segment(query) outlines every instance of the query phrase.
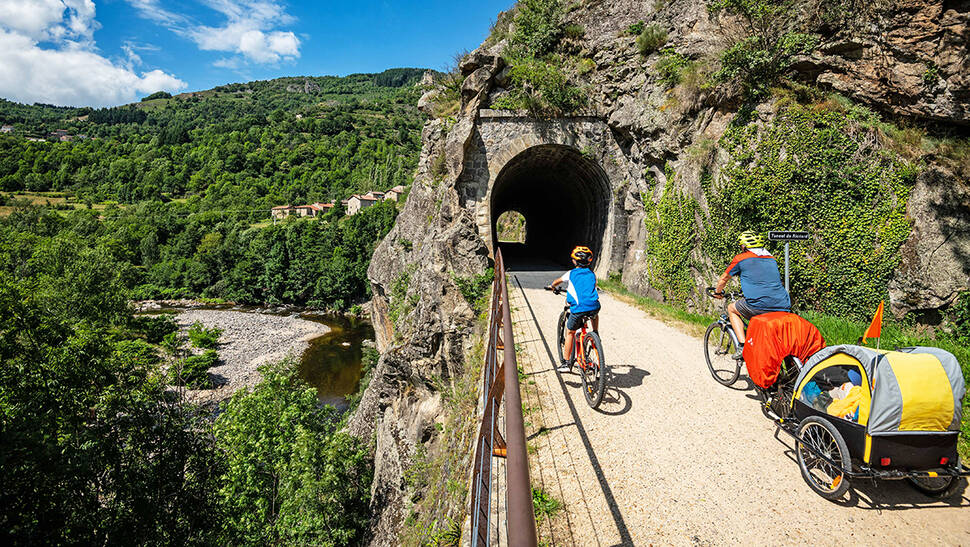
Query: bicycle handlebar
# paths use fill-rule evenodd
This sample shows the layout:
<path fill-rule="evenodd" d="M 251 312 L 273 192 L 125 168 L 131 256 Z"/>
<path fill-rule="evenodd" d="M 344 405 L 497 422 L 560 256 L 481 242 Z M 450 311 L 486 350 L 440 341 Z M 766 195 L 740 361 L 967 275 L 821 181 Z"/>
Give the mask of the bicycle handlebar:
<path fill-rule="evenodd" d="M 723 297 L 731 299 L 736 300 L 744 296 L 741 292 L 724 292 L 720 293 Z M 708 287 L 704 290 L 709 297 L 714 297 L 715 293 L 715 287 Z"/>
<path fill-rule="evenodd" d="M 549 286 L 545 286 L 544 289 L 548 291 L 554 292 L 554 294 L 558 295 L 562 293 L 563 289 L 556 287 L 552 287 L 551 285 Z"/>

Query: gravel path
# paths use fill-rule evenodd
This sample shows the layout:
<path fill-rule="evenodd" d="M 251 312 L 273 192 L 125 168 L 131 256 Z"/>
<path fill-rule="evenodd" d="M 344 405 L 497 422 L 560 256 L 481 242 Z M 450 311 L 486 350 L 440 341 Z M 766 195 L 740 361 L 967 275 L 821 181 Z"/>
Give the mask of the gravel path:
<path fill-rule="evenodd" d="M 329 328 L 323 324 L 299 318 L 295 314 L 286 316 L 236 311 L 191 309 L 179 313 L 176 319 L 183 333 L 196 321 L 200 321 L 207 327 L 217 327 L 223 330 L 218 350 L 221 363 L 208 370 L 217 388 L 210 390 L 191 390 L 187 392 L 189 399 L 198 403 L 218 402 L 229 397 L 238 389 L 255 385 L 261 379 L 257 368 L 261 365 L 289 357 L 299 358 L 308 346 L 308 341 L 329 332 Z"/>
<path fill-rule="evenodd" d="M 564 299 L 538 288 L 555 277 L 556 272 L 522 272 L 509 276 L 519 360 L 529 379 L 522 384 L 527 432 L 536 450 L 530 457 L 532 482 L 565 503 L 565 510 L 540 523 L 540 537 L 554 545 L 636 545 L 659 544 L 691 545 L 862 544 L 935 544 L 970 545 L 970 495 L 963 481 L 956 494 L 940 502 L 925 497 L 901 482 L 856 483 L 840 504 L 816 496 L 801 479 L 789 437 L 779 434 L 759 410 L 752 391 L 726 388 L 711 379 L 702 358 L 702 341 L 649 317 L 638 309 L 602 294 L 601 326 L 605 358 L 613 373 L 599 412 L 585 405 L 579 375 L 554 372 L 555 324 Z M 749 386 L 744 375 L 736 386 Z"/>

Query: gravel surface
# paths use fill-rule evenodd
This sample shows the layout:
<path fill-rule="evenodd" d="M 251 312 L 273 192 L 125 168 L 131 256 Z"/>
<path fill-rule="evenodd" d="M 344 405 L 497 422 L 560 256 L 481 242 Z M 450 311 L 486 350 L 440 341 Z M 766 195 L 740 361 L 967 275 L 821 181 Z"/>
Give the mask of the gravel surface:
<path fill-rule="evenodd" d="M 232 395 L 238 389 L 255 385 L 261 379 L 257 368 L 263 364 L 281 360 L 287 357 L 299 358 L 308 346 L 308 341 L 327 333 L 330 329 L 325 325 L 290 315 L 285 316 L 236 311 L 191 309 L 179 313 L 176 319 L 184 334 L 192 323 L 200 321 L 207 327 L 216 327 L 223 329 L 218 350 L 220 359 L 219 364 L 208 371 L 216 388 L 211 390 L 190 390 L 186 393 L 191 401 L 204 404 L 221 401 Z"/>
<path fill-rule="evenodd" d="M 964 480 L 954 495 L 939 501 L 925 497 L 902 482 L 856 482 L 840 503 L 829 502 L 813 493 L 802 480 L 790 440 L 762 416 L 746 375 L 731 390 L 714 382 L 703 361 L 702 341 L 649 317 L 641 311 L 602 293 L 601 331 L 605 359 L 613 374 L 599 411 L 586 406 L 578 374 L 554 372 L 555 323 L 564 298 L 538 289 L 558 272 L 511 274 L 510 290 L 520 363 L 528 377 L 522 384 L 527 431 L 536 450 L 530 457 L 532 482 L 563 502 L 565 509 L 540 523 L 540 537 L 554 545 L 674 544 L 678 545 L 875 544 L 933 544 L 970 545 L 970 493 Z"/>

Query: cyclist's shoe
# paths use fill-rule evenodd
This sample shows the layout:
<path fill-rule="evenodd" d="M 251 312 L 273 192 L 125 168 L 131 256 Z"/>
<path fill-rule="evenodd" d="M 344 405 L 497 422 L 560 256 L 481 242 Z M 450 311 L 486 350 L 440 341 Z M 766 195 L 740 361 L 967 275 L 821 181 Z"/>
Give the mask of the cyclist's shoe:
<path fill-rule="evenodd" d="M 743 358 L 743 343 L 742 345 L 738 347 L 738 350 L 731 357 L 735 360 L 742 360 Z"/>
<path fill-rule="evenodd" d="M 571 372 L 572 367 L 571 362 L 567 361 L 563 359 L 560 364 L 557 368 L 556 370 L 559 372 Z"/>

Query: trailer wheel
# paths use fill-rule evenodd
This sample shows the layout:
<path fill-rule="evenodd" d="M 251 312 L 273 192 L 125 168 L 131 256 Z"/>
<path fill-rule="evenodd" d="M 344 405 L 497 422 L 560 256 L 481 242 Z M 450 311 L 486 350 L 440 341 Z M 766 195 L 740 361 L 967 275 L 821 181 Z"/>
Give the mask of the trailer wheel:
<path fill-rule="evenodd" d="M 909 483 L 913 488 L 927 496 L 935 498 L 941 498 L 947 495 L 956 481 L 956 477 L 949 475 L 934 477 L 918 477 L 920 478 L 908 477 L 907 479 Z"/>
<path fill-rule="evenodd" d="M 831 422 L 818 416 L 810 416 L 802 421 L 798 426 L 797 459 L 804 480 L 815 492 L 826 499 L 833 500 L 841 498 L 850 486 L 845 473 L 850 470 L 851 463 L 848 448 L 842 436 Z M 832 463 L 816 456 L 808 446 L 827 457 Z"/>

